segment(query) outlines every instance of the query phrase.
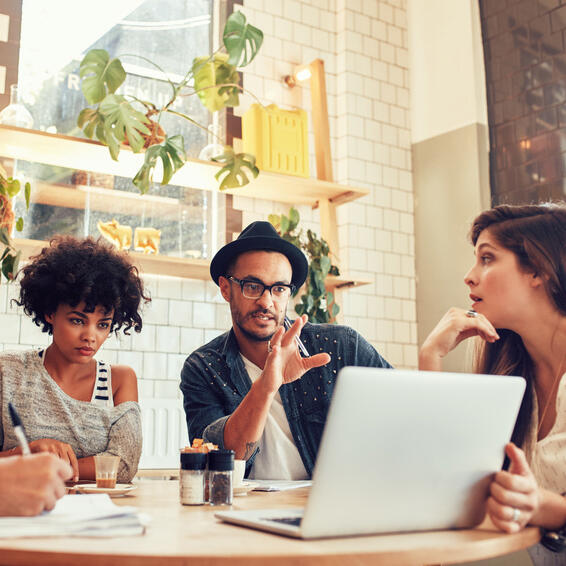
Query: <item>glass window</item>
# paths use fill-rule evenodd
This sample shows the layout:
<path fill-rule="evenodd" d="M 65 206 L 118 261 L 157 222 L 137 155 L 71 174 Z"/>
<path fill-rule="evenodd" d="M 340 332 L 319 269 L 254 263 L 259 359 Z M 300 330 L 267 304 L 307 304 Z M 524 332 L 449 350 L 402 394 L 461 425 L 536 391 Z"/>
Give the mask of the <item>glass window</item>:
<path fill-rule="evenodd" d="M 82 137 L 82 133 L 76 125 L 77 116 L 86 103 L 80 89 L 79 64 L 87 51 L 94 48 L 106 49 L 112 57 L 120 57 L 129 75 L 118 92 L 158 103 L 168 100 L 172 89 L 165 76 L 177 81 L 183 77 L 191 65 L 193 58 L 210 52 L 212 21 L 212 0 L 99 0 L 88 10 L 77 0 L 23 0 L 19 74 L 18 82 L 21 95 L 34 120 L 33 128 Z M 162 120 L 164 130 L 185 135 L 187 155 L 196 157 L 207 141 L 206 132 L 175 116 L 165 115 Z M 173 108 L 192 117 L 206 126 L 209 120 L 208 113 L 194 95 L 178 97 Z"/>
<path fill-rule="evenodd" d="M 112 57 L 120 57 L 128 74 L 127 79 L 117 92 L 160 104 L 168 100 L 172 90 L 167 78 L 180 81 L 190 67 L 194 57 L 209 53 L 211 49 L 213 0 L 99 0 L 87 10 L 77 0 L 23 0 L 18 86 L 22 98 L 34 121 L 33 128 L 55 133 L 84 137 L 76 122 L 79 111 L 87 105 L 80 89 L 79 65 L 86 52 L 94 48 L 106 49 Z M 131 250 L 135 248 L 135 228 L 152 228 L 160 231 L 159 253 L 172 256 L 206 258 L 214 247 L 217 234 L 217 195 L 184 187 L 155 185 L 148 195 L 142 196 L 128 178 L 63 168 L 44 163 L 18 161 L 4 164 L 12 175 L 24 177 L 32 183 L 32 204 L 25 218 L 25 232 L 16 236 L 45 241 L 57 233 L 99 236 L 102 232 L 98 224 L 109 226 L 113 221 L 132 230 Z M 175 116 L 163 115 L 160 123 L 170 135 L 183 134 L 188 157 L 196 157 L 207 142 L 207 132 Z M 195 96 L 178 96 L 173 108 L 190 116 L 205 127 L 210 121 L 210 115 Z M 137 251 L 153 252 L 151 247 Z M 23 213 L 21 201 L 16 207 Z"/>

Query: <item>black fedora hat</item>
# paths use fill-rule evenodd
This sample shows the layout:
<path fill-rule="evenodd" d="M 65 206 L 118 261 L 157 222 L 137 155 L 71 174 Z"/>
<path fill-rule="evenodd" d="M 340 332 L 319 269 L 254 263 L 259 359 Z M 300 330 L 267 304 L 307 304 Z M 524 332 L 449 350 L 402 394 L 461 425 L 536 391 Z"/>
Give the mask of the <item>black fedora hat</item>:
<path fill-rule="evenodd" d="M 263 221 L 256 221 L 247 226 L 240 234 L 237 239 L 223 246 L 213 257 L 210 267 L 210 273 L 212 278 L 217 285 L 220 276 L 226 275 L 226 270 L 229 264 L 240 254 L 249 251 L 269 250 L 278 252 L 286 256 L 290 263 L 293 271 L 291 283 L 298 289 L 304 282 L 307 276 L 308 264 L 306 257 L 299 248 L 283 239 L 269 222 Z"/>

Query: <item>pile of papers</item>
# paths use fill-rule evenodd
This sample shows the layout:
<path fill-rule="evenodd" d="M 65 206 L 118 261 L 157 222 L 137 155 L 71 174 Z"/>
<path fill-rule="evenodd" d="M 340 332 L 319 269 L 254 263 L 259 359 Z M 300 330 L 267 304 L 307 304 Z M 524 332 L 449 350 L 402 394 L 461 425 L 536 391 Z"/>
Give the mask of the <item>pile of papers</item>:
<path fill-rule="evenodd" d="M 148 516 L 138 513 L 136 507 L 126 506 L 119 506 L 113 503 L 108 494 L 67 495 L 60 499 L 52 511 L 45 512 L 35 517 L 0 517 L 0 538 L 37 537 L 66 536 L 95 537 L 114 537 L 140 535 L 145 532 L 145 527 L 149 521 Z"/>

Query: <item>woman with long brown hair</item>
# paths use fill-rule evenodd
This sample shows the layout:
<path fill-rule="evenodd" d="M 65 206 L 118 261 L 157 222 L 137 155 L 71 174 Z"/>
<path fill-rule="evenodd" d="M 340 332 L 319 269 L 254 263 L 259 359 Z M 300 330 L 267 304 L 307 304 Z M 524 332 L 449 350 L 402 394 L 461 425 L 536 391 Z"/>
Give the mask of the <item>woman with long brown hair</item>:
<path fill-rule="evenodd" d="M 527 381 L 527 389 L 511 442 L 505 449 L 510 462 L 508 470 L 497 473 L 491 486 L 487 509 L 494 524 L 503 531 L 514 532 L 530 524 L 552 529 L 562 529 L 566 521 L 566 450 L 566 303 L 566 206 L 563 202 L 537 205 L 514 206 L 502 205 L 481 213 L 473 223 L 470 236 L 475 249 L 475 262 L 464 280 L 470 289 L 471 309 L 452 308 L 447 312 L 424 342 L 419 355 L 419 368 L 426 370 L 441 370 L 443 357 L 466 338 L 479 337 L 474 369 L 479 373 L 524 376 Z"/>

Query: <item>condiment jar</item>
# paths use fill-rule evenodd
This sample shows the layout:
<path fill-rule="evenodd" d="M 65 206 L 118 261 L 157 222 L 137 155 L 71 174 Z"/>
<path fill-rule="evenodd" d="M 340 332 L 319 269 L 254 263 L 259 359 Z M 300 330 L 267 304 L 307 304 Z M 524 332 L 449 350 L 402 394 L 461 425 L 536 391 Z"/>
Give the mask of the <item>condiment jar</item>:
<path fill-rule="evenodd" d="M 184 505 L 203 505 L 205 501 L 205 492 L 204 488 L 205 484 L 205 472 L 207 457 L 206 453 L 190 452 L 181 452 L 180 479 L 179 483 L 180 489 L 180 502 Z"/>
<path fill-rule="evenodd" d="M 234 463 L 234 451 L 230 450 L 213 450 L 208 453 L 209 496 L 208 499 L 210 505 L 231 505 L 233 496 L 232 478 Z"/>

